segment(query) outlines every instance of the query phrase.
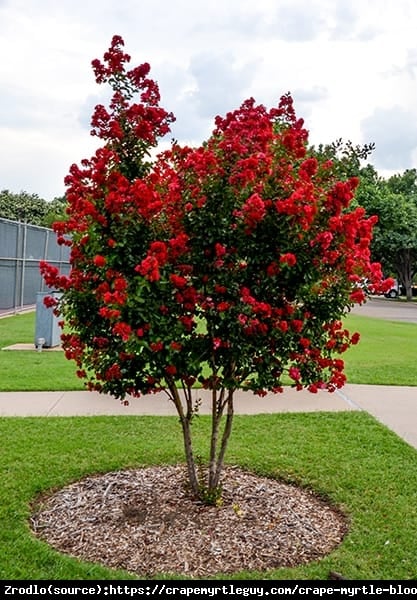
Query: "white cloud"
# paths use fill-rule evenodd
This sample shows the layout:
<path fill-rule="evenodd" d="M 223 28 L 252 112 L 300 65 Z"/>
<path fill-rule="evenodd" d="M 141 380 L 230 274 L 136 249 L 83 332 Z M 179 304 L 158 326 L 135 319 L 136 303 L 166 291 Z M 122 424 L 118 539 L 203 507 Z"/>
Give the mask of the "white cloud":
<path fill-rule="evenodd" d="M 270 30 L 270 34 L 277 37 L 282 40 L 289 42 L 311 41 L 317 38 L 326 25 L 326 16 L 323 11 L 317 10 L 317 2 L 305 2 L 298 0 L 295 2 L 278 3 L 277 12 L 275 18 L 271 24 Z"/>
<path fill-rule="evenodd" d="M 381 108 L 377 108 L 374 113 L 362 121 L 362 129 L 366 138 L 375 143 L 375 150 L 372 156 L 372 161 L 376 167 L 384 170 L 396 170 L 409 168 L 413 167 L 413 155 L 417 148 L 417 127 L 416 114 L 409 111 L 405 110 L 399 106 L 395 106 L 385 109 Z"/>
<path fill-rule="evenodd" d="M 50 199 L 64 192 L 63 180 L 71 164 L 91 155 L 98 142 L 89 136 L 89 123 L 94 103 L 105 97 L 105 90 L 95 85 L 90 60 L 102 57 L 115 33 L 123 36 L 133 65 L 148 61 L 159 84 L 164 107 L 177 115 L 172 134 L 180 141 L 197 143 L 206 138 L 212 128 L 215 115 L 236 108 L 248 96 L 268 105 L 275 105 L 282 94 L 290 91 L 294 97 L 297 114 L 305 118 L 314 144 L 342 137 L 355 143 L 377 141 L 378 162 L 401 171 L 416 159 L 412 125 L 403 129 L 404 119 L 416 122 L 417 92 L 417 45 L 415 41 L 417 5 L 414 0 L 264 0 L 211 0 L 178 0 L 149 2 L 134 0 L 60 0 L 0 0 L 0 137 L 0 189 L 25 190 Z"/>
<path fill-rule="evenodd" d="M 252 82 L 256 66 L 255 63 L 246 62 L 240 65 L 232 53 L 226 53 L 219 55 L 205 53 L 192 57 L 190 71 L 196 81 L 196 89 L 192 94 L 192 99 L 196 104 L 198 115 L 211 119 L 218 114 L 223 114 L 240 105 L 245 98 L 244 93 Z"/>

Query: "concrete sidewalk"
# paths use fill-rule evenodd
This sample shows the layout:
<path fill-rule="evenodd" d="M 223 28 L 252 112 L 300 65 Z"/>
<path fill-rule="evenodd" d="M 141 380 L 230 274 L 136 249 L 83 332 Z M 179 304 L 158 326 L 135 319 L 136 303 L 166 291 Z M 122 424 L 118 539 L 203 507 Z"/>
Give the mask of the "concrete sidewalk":
<path fill-rule="evenodd" d="M 339 411 L 364 410 L 369 413 L 400 436 L 411 445 L 417 448 L 417 387 L 375 386 L 349 384 L 332 394 L 324 391 L 314 394 L 305 391 L 297 392 L 289 387 L 281 394 L 268 394 L 264 397 L 259 397 L 247 392 L 235 392 L 235 414 L 250 414 L 286 412 Z M 113 397 L 91 392 L 76 391 L 58 392 L 0 392 L 0 416 L 80 416 L 103 415 L 176 415 L 175 408 L 164 393 L 155 394 L 131 399 L 128 406 L 124 406 Z M 209 398 L 211 393 L 204 390 L 195 390 L 195 399 L 201 398 L 200 414 L 206 414 L 210 412 Z"/>

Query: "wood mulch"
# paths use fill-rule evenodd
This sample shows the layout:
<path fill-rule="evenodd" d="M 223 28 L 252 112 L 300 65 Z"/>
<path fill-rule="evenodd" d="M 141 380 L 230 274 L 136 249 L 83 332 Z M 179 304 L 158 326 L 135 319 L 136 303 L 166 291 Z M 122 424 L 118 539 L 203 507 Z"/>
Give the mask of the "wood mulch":
<path fill-rule="evenodd" d="M 37 500 L 30 522 L 34 534 L 65 554 L 145 577 L 169 574 L 203 578 L 218 574 L 230 574 L 245 570 L 265 571 L 280 567 L 292 567 L 320 559 L 329 553 L 341 543 L 348 530 L 347 519 L 341 512 L 310 491 L 269 478 L 259 476 L 232 466 L 224 467 L 223 502 L 220 507 L 207 506 L 191 498 L 184 483 L 186 476 L 184 464 L 124 470 L 88 477 Z"/>

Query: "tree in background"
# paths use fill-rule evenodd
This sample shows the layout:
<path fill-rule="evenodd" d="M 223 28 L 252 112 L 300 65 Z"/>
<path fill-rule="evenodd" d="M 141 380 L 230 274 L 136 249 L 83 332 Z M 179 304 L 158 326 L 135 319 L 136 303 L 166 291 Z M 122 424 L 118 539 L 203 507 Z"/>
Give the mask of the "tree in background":
<path fill-rule="evenodd" d="M 65 197 L 56 197 L 50 202 L 41 198 L 36 194 L 30 194 L 25 191 L 18 193 L 13 193 L 8 190 L 2 190 L 0 193 L 0 217 L 11 220 L 30 224 L 50 228 L 54 222 L 66 219 L 66 212 L 67 202 Z"/>
<path fill-rule="evenodd" d="M 13 193 L 8 190 L 2 190 L 0 193 L 0 217 L 12 220 L 28 223 L 35 225 L 43 225 L 43 221 L 47 211 L 47 202 L 39 197 L 37 194 L 30 194 L 24 191 L 17 194 Z"/>
<path fill-rule="evenodd" d="M 355 145 L 349 140 L 344 142 L 341 137 L 329 144 L 320 144 L 316 147 L 311 147 L 310 151 L 320 158 L 320 160 L 332 160 L 334 173 L 341 179 L 345 179 L 353 177 L 359 177 L 364 169 L 363 162 L 367 160 L 375 147 L 375 143 L 369 143 L 362 145 Z"/>
<path fill-rule="evenodd" d="M 47 203 L 47 208 L 42 224 L 45 227 L 51 228 L 54 222 L 67 220 L 66 210 L 67 206 L 67 201 L 65 196 L 61 197 L 55 197 L 52 201 Z"/>
<path fill-rule="evenodd" d="M 314 392 L 323 389 L 333 391 L 345 384 L 344 364 L 339 356 L 360 337 L 347 331 L 340 320 L 353 305 L 366 299 L 357 284 L 365 276 L 377 287 L 381 282 L 380 265 L 371 264 L 369 247 L 375 218 L 366 218 L 364 209 L 350 207 L 358 181 L 354 178 L 340 181 L 331 161 L 308 153 L 308 133 L 296 117 L 290 95 L 283 96 L 277 107 L 269 110 L 250 99 L 223 118 L 217 116 L 212 137 L 199 148 L 181 147 L 175 143 L 152 164 L 148 153 L 167 132 L 174 117 L 159 106 L 159 91 L 146 63 L 128 71 L 129 56 L 123 52 L 123 40 L 116 35 L 102 62 L 92 61 L 97 83 L 109 83 L 114 93 L 108 109 L 97 105 L 92 120 L 93 133 L 105 142 L 91 159 L 72 166 L 67 179 L 68 221 L 55 224 L 59 242 L 71 246 L 71 275 L 63 277 L 53 266 L 41 265 L 46 283 L 64 294 L 55 310 L 64 317 L 70 331 L 62 336 L 66 356 L 78 363 L 78 376 L 86 378 L 88 387 L 121 399 L 164 390 L 177 409 L 182 429 L 189 481 L 192 492 L 203 501 L 215 503 L 221 492 L 221 473 L 233 419 L 235 390 L 242 389 L 261 395 L 282 391 L 285 383 Z M 193 387 L 199 385 L 211 392 L 212 424 L 207 473 L 198 475 L 191 425 L 199 405 L 193 401 Z"/>
<path fill-rule="evenodd" d="M 396 274 L 399 281 L 405 289 L 407 300 L 412 300 L 412 287 L 413 279 L 417 271 L 417 173 L 415 169 L 407 170 L 402 174 L 395 175 L 385 180 L 379 177 L 374 169 L 369 166 L 361 174 L 361 184 L 357 194 L 357 200 L 367 210 L 368 214 L 377 215 L 378 221 L 374 229 L 374 235 L 371 247 L 373 257 L 381 263 L 386 274 Z"/>
<path fill-rule="evenodd" d="M 374 148 L 374 144 L 354 145 L 349 141 L 345 143 L 340 138 L 331 144 L 322 145 L 312 149 L 318 155 L 333 161 L 335 171 L 340 178 L 356 176 L 361 180 L 351 206 L 363 206 L 369 215 L 379 217 L 374 229 L 371 250 L 373 260 L 380 262 L 386 275 L 395 275 L 405 291 L 407 300 L 412 300 L 412 284 L 417 271 L 417 171 L 413 169 L 406 170 L 403 174 L 398 174 L 386 179 L 380 177 L 374 167 L 370 164 L 363 165 Z"/>

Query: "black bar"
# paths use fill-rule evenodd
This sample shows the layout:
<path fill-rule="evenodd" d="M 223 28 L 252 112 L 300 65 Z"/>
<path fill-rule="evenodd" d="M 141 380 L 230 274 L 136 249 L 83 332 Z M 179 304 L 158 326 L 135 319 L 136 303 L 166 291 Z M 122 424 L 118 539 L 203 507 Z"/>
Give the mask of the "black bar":
<path fill-rule="evenodd" d="M 156 597 L 162 599 L 175 599 L 191 597 L 230 599 L 261 598 L 269 596 L 273 598 L 327 598 L 331 597 L 342 598 L 390 596 L 417 596 L 417 580 L 405 581 L 376 581 L 344 580 L 326 581 L 246 580 L 241 581 L 201 580 L 141 580 L 129 581 L 119 580 L 111 581 L 107 580 L 59 581 L 14 581 L 0 581 L 0 595 L 10 598 L 21 598 L 25 596 L 32 596 L 44 598 L 58 597 L 109 599 L 111 597 L 119 599 Z"/>

